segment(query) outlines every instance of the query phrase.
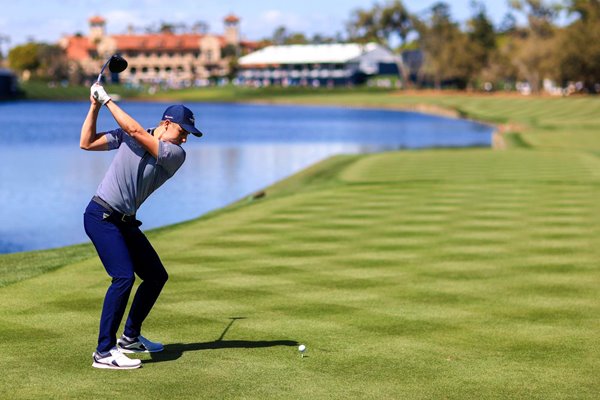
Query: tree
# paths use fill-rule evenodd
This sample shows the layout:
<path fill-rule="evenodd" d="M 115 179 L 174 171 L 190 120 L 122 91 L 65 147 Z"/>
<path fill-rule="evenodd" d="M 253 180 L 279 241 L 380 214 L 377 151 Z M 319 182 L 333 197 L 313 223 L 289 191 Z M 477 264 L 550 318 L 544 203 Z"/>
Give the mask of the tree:
<path fill-rule="evenodd" d="M 469 51 L 471 55 L 472 63 L 473 76 L 470 76 L 471 80 L 481 75 L 484 70 L 488 67 L 494 52 L 497 50 L 496 33 L 493 25 L 488 18 L 485 7 L 482 3 L 475 3 L 473 5 L 475 13 L 467 22 L 467 34 L 469 41 Z"/>
<path fill-rule="evenodd" d="M 303 33 L 291 33 L 285 40 L 285 44 L 308 44 L 309 40 L 307 39 Z"/>
<path fill-rule="evenodd" d="M 204 34 L 208 33 L 210 27 L 208 23 L 204 21 L 198 21 L 193 24 L 191 28 L 194 33 Z"/>
<path fill-rule="evenodd" d="M 401 1 L 395 0 L 382 9 L 380 22 L 382 31 L 387 40 L 388 48 L 390 39 L 395 36 L 400 40 L 400 49 L 404 49 L 409 35 L 415 30 L 415 23 L 416 17 L 411 14 Z M 403 81 L 405 84 L 409 85 L 409 76 L 410 72 L 403 62 L 402 56 L 400 55 L 397 62 L 397 66 Z"/>
<path fill-rule="evenodd" d="M 350 20 L 347 24 L 347 29 L 350 40 L 360 42 L 358 43 L 379 42 L 385 41 L 383 33 L 380 28 L 379 20 L 381 13 L 381 7 L 376 3 L 371 10 L 355 9 L 351 15 Z"/>
<path fill-rule="evenodd" d="M 401 1 L 395 0 L 384 7 L 381 11 L 380 23 L 382 33 L 386 40 L 388 47 L 391 38 L 395 36 L 400 40 L 400 49 L 404 46 L 410 33 L 414 31 L 415 27 L 414 22 L 415 18 L 408 10 Z"/>
<path fill-rule="evenodd" d="M 336 37 L 331 37 L 325 36 L 319 33 L 317 33 L 313 35 L 313 36 L 310 40 L 311 45 L 312 44 L 331 44 L 340 42 L 344 41 L 341 38 L 341 34 L 337 33 Z"/>
<path fill-rule="evenodd" d="M 376 4 L 369 10 L 358 9 L 353 12 L 350 20 L 347 26 L 349 36 L 351 40 L 361 43 L 376 42 L 386 47 L 391 49 L 391 43 L 395 40 L 399 41 L 398 53 L 405 47 L 409 35 L 416 30 L 416 17 L 408 11 L 408 10 L 400 0 L 394 0 L 382 5 Z M 409 73 L 408 69 L 403 65 L 402 58 L 399 56 L 397 60 L 398 71 L 403 81 L 408 84 Z"/>
<path fill-rule="evenodd" d="M 350 20 L 347 24 L 347 30 L 351 40 L 364 43 L 369 42 L 376 42 L 391 48 L 391 43 L 397 38 L 400 50 L 406 43 L 409 35 L 416 30 L 417 18 L 412 14 L 408 10 L 400 0 L 394 0 L 382 5 L 376 4 L 369 10 L 357 9 L 352 12 Z"/>
<path fill-rule="evenodd" d="M 238 53 L 238 47 L 232 44 L 228 44 L 222 48 L 221 51 L 221 58 L 237 57 Z"/>
<path fill-rule="evenodd" d="M 276 44 L 277 45 L 283 45 L 288 35 L 287 28 L 284 26 L 280 26 L 275 29 L 271 39 L 272 43 Z"/>
<path fill-rule="evenodd" d="M 504 15 L 504 16 L 500 24 L 499 29 L 499 33 L 503 34 L 507 34 L 514 33 L 517 25 L 515 15 L 509 12 Z"/>
<path fill-rule="evenodd" d="M 64 80 L 69 78 L 69 72 L 68 63 L 64 49 L 57 45 L 40 44 L 38 55 L 40 62 L 40 66 L 38 70 L 39 74 L 41 77 L 53 80 Z"/>
<path fill-rule="evenodd" d="M 581 81 L 588 92 L 600 92 L 598 85 L 600 81 L 600 0 L 571 0 L 568 8 L 569 14 L 578 16 L 576 20 L 566 27 L 559 41 L 558 56 L 560 60 L 560 76 L 563 81 Z"/>
<path fill-rule="evenodd" d="M 19 45 L 12 48 L 9 52 L 8 57 L 9 67 L 16 71 L 22 72 L 28 71 L 32 72 L 38 69 L 41 64 L 38 53 L 39 49 L 39 44 L 34 42 L 30 42 L 23 45 Z"/>
<path fill-rule="evenodd" d="M 433 5 L 430 10 L 430 18 L 419 26 L 420 44 L 425 56 L 425 63 L 424 67 L 425 73 L 432 76 L 436 88 L 441 89 L 443 81 L 453 81 L 460 88 L 464 88 L 472 75 L 473 58 L 469 48 L 470 44 L 467 35 L 460 30 L 458 24 L 452 21 L 450 15 L 450 8 L 448 4 L 441 2 Z"/>
<path fill-rule="evenodd" d="M 268 41 L 276 45 L 308 44 L 310 42 L 303 33 L 297 32 L 289 32 L 287 28 L 284 25 L 277 27 L 273 34 L 271 39 L 266 39 L 263 41 Z"/>
<path fill-rule="evenodd" d="M 513 29 L 509 29 L 508 32 L 499 32 L 496 37 L 497 45 L 496 50 L 491 53 L 487 68 L 482 71 L 481 78 L 486 81 L 494 82 L 505 88 L 511 88 L 518 78 L 519 72 L 512 59 L 513 55 L 517 52 L 515 37 L 517 29 L 516 27 Z"/>
<path fill-rule="evenodd" d="M 9 44 L 10 42 L 10 38 L 8 35 L 4 35 L 0 34 L 0 66 L 2 66 L 4 59 L 6 56 L 6 54 L 2 51 L 3 43 L 5 43 Z"/>
<path fill-rule="evenodd" d="M 532 92 L 536 93 L 540 91 L 541 81 L 544 77 L 556 75 L 556 71 L 558 71 L 557 58 L 555 53 L 556 45 L 555 37 L 556 29 L 554 22 L 560 10 L 560 6 L 555 3 L 551 3 L 541 0 L 513 0 L 510 5 L 514 10 L 523 14 L 527 17 L 528 25 L 525 30 L 518 30 L 512 36 L 514 48 L 512 59 L 519 72 L 520 76 L 529 82 Z"/>
<path fill-rule="evenodd" d="M 43 43 L 30 42 L 23 45 L 15 46 L 8 54 L 9 66 L 13 69 L 22 73 L 29 71 L 34 77 L 56 80 L 64 79 L 68 77 L 68 66 L 65 53 L 63 49 L 56 45 L 51 45 Z"/>

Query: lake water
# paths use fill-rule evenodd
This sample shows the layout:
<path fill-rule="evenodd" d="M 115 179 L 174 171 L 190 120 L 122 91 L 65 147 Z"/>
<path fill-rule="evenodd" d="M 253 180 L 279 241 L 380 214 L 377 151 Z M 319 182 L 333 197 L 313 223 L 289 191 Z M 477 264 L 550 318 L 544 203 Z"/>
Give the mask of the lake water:
<path fill-rule="evenodd" d="M 206 135 L 200 139 L 191 136 L 184 146 L 187 153 L 186 161 L 177 174 L 147 200 L 139 210 L 138 217 L 147 229 L 191 219 L 228 204 L 334 154 L 375 152 L 387 150 L 444 147 L 490 146 L 492 128 L 478 123 L 405 112 L 327 107 L 187 103 L 196 115 L 197 125 Z M 79 149 L 79 136 L 81 125 L 89 107 L 88 102 L 7 102 L 0 105 L 0 253 L 42 249 L 84 242 L 88 240 L 82 225 L 82 214 L 109 165 L 115 152 L 87 152 Z M 156 125 L 168 103 L 147 103 L 122 101 L 120 105 L 146 128 Z M 113 129 L 117 126 L 107 109 L 102 109 L 99 119 L 98 132 Z"/>

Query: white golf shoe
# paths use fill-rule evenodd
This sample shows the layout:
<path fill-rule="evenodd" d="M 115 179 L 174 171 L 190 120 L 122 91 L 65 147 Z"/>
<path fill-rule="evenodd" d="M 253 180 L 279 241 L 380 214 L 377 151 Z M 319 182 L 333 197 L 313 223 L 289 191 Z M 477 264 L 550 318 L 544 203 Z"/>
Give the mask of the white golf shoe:
<path fill-rule="evenodd" d="M 109 355 L 104 357 L 95 351 L 93 354 L 93 362 L 92 366 L 96 368 L 107 369 L 133 369 L 141 367 L 141 360 L 137 359 L 131 359 L 124 355 L 119 349 L 115 347 L 109 351 Z"/>
<path fill-rule="evenodd" d="M 136 338 L 130 338 L 123 335 L 117 341 L 117 345 L 122 353 L 151 353 L 163 351 L 164 347 L 161 343 L 151 341 L 140 335 Z"/>

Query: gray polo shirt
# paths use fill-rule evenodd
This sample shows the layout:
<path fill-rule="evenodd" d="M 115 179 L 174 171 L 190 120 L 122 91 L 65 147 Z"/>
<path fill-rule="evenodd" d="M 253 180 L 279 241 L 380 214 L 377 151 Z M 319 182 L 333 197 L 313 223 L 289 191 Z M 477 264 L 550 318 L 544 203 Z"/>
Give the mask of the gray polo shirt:
<path fill-rule="evenodd" d="M 134 139 L 121 129 L 117 129 L 105 133 L 108 143 L 109 150 L 119 149 L 97 190 L 96 194 L 116 210 L 124 214 L 133 215 L 147 198 L 152 193 L 176 173 L 185 160 L 185 152 L 181 146 L 168 142 L 159 141 L 158 158 L 155 158 L 148 152 Z M 154 130 L 149 128 L 148 132 L 152 134 Z"/>

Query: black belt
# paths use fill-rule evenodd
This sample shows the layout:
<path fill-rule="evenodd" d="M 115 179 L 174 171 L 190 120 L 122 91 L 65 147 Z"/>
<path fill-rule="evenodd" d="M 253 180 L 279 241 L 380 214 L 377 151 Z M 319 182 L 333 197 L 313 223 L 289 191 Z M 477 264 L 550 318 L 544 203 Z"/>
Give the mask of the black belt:
<path fill-rule="evenodd" d="M 110 212 L 110 217 L 114 217 L 118 220 L 124 222 L 131 222 L 136 221 L 136 215 L 129 215 L 123 214 L 114 209 L 106 202 L 101 198 L 97 196 L 93 196 L 92 201 L 93 201 L 101 206 Z"/>

